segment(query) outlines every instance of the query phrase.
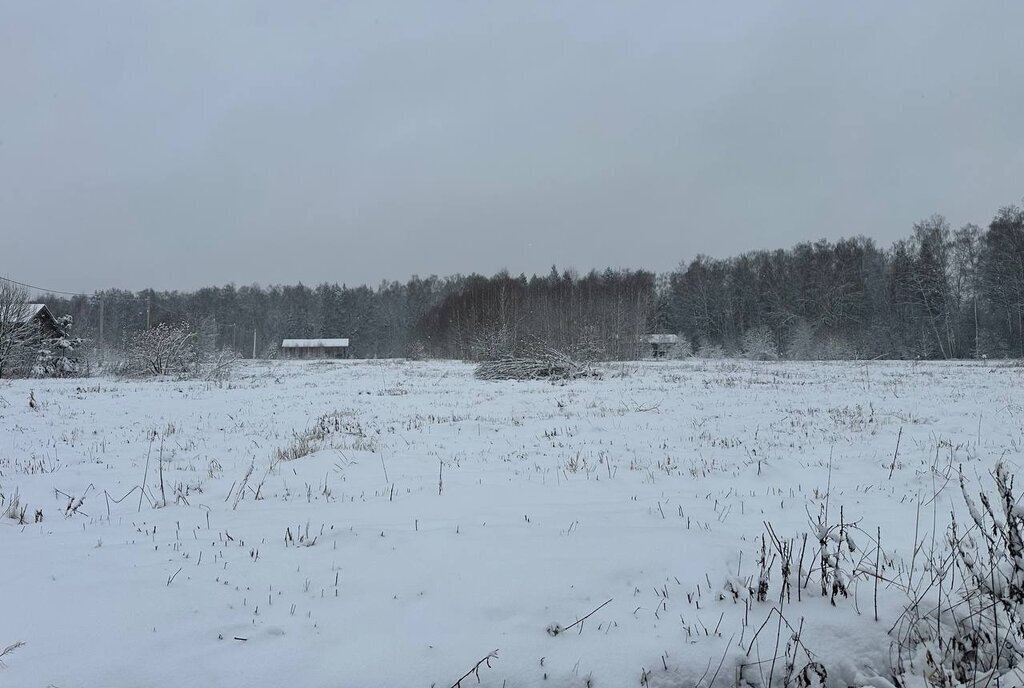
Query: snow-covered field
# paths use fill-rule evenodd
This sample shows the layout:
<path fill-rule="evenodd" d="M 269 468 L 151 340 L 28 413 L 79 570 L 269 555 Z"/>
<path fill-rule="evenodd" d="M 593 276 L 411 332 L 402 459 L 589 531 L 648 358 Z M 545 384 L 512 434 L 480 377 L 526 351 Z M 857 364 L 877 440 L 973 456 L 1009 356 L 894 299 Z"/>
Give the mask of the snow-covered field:
<path fill-rule="evenodd" d="M 247 364 L 228 382 L 83 380 L 0 382 L 0 511 L 9 510 L 15 494 L 28 524 L 6 516 L 0 524 L 0 647 L 25 642 L 1 660 L 0 685 L 123 688 L 199 686 L 450 686 L 494 649 L 498 655 L 478 668 L 483 686 L 683 686 L 764 682 L 772 656 L 782 656 L 789 634 L 769 614 L 780 594 L 777 564 L 764 602 L 748 600 L 767 527 L 801 551 L 802 533 L 810 533 L 806 566 L 814 562 L 816 519 L 828 501 L 828 524 L 849 523 L 862 565 L 875 571 L 875 534 L 882 530 L 881 569 L 900 576 L 915 543 L 944 532 L 951 511 L 963 510 L 956 471 L 960 464 L 973 489 L 989 486 L 988 471 L 1002 454 L 1014 468 L 1024 457 L 1024 369 L 997 364 L 670 362 L 605 366 L 606 378 L 564 384 L 477 381 L 464 363 L 350 362 Z M 875 577 L 850 576 L 850 596 L 831 605 L 811 581 L 784 603 L 783 616 L 796 627 L 803 618 L 802 645 L 827 668 L 831 685 L 882 684 L 872 676 L 889 665 L 890 635 L 905 597 L 890 585 L 878 589 L 879 621 L 874 620 Z M 597 609 L 585 622 L 560 633 L 548 632 L 553 623 L 565 628 Z"/>

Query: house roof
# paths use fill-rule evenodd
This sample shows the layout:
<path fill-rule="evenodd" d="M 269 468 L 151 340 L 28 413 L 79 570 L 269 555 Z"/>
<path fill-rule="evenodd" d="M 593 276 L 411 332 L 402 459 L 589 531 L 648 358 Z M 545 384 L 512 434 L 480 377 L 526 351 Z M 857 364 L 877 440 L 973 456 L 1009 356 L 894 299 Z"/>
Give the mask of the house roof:
<path fill-rule="evenodd" d="M 11 321 L 21 324 L 29 322 L 44 312 L 52 321 L 53 318 L 45 304 L 35 303 L 27 303 L 22 306 L 21 310 L 14 315 Z"/>
<path fill-rule="evenodd" d="M 349 339 L 345 338 L 323 338 L 319 339 L 283 339 L 281 346 L 283 348 L 345 348 L 349 346 Z"/>
<path fill-rule="evenodd" d="M 646 341 L 649 344 L 673 344 L 678 343 L 679 337 L 675 334 L 651 334 L 647 336 Z"/>

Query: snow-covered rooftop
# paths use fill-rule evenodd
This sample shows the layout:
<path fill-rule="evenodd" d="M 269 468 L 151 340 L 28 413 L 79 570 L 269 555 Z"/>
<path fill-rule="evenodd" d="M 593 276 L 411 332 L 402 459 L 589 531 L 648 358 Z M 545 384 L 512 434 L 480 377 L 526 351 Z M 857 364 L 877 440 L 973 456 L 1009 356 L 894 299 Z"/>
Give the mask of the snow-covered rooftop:
<path fill-rule="evenodd" d="M 23 305 L 22 310 L 10 319 L 18 323 L 27 323 L 37 316 L 40 312 L 46 308 L 44 304 L 34 303 L 28 303 Z"/>
<path fill-rule="evenodd" d="M 349 346 L 349 339 L 345 338 L 328 338 L 324 339 L 283 339 L 281 346 L 283 348 L 345 348 Z"/>
<path fill-rule="evenodd" d="M 678 336 L 674 334 L 651 334 L 646 337 L 646 342 L 650 344 L 674 344 L 678 342 Z"/>

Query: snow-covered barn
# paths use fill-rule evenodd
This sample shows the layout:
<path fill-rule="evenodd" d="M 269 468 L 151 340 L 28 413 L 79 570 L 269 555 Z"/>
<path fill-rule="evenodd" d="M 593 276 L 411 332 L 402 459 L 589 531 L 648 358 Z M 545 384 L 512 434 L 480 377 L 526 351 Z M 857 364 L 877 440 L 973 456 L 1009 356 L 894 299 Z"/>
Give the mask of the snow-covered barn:
<path fill-rule="evenodd" d="M 348 353 L 349 339 L 345 338 L 320 338 L 316 339 L 283 339 L 280 349 L 281 356 L 285 358 L 304 358 L 308 359 L 323 358 L 346 358 Z"/>

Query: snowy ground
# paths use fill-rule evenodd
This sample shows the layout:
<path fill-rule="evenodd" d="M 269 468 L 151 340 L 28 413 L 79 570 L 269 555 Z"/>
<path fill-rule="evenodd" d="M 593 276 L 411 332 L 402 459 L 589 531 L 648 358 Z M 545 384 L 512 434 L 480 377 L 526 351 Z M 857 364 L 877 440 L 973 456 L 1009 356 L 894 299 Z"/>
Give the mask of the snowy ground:
<path fill-rule="evenodd" d="M 604 379 L 567 384 L 478 382 L 463 363 L 352 362 L 248 364 L 226 385 L 174 381 L 128 382 L 106 379 L 0 382 L 0 513 L 18 496 L 29 524 L 4 517 L 0 526 L 0 648 L 21 640 L 26 644 L 1 659 L 0 685 L 125 688 L 156 686 L 450 686 L 493 649 L 498 656 L 478 671 L 482 686 L 683 686 L 764 682 L 776 649 L 776 621 L 756 633 L 779 597 L 777 570 L 765 603 L 720 596 L 735 578 L 755 587 L 765 522 L 797 548 L 828 497 L 830 522 L 856 522 L 860 549 L 873 569 L 877 527 L 894 577 L 915 539 L 945 528 L 951 510 L 961 510 L 956 466 L 980 489 L 1001 454 L 1015 467 L 1024 457 L 1024 369 L 992 364 L 682 362 L 609 365 Z M 813 580 L 783 611 L 788 622 L 804 621 L 803 644 L 823 663 L 833 685 L 867 684 L 889 662 L 889 632 L 904 599 L 892 588 L 879 590 L 880 621 L 873 620 L 874 579 L 851 580 L 851 596 L 831 606 Z M 274 464 L 275 452 L 293 447 L 326 416 L 310 455 Z M 545 630 L 553 623 L 567 626 L 610 600 L 582 624 L 554 636 Z M 891 466 L 901 427 L 899 458 Z"/>

